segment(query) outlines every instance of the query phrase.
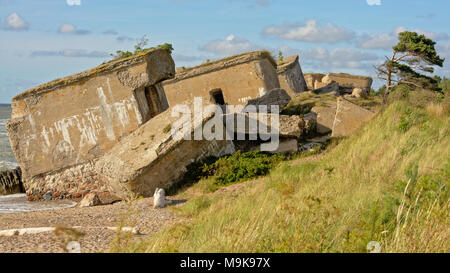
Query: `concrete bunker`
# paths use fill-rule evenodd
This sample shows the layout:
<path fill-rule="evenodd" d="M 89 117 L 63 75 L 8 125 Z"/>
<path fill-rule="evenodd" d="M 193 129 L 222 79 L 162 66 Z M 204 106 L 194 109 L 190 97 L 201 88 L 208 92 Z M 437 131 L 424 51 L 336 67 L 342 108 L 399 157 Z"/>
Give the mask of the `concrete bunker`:
<path fill-rule="evenodd" d="M 201 97 L 207 101 L 213 100 L 217 104 L 225 103 L 231 105 L 245 105 L 248 101 L 262 96 L 269 91 L 280 87 L 276 69 L 277 65 L 274 59 L 271 57 L 269 52 L 263 51 L 256 51 L 233 56 L 212 62 L 205 63 L 195 67 L 178 69 L 175 78 L 162 82 L 162 86 L 167 97 L 168 104 L 172 106 L 197 97 Z"/>
<path fill-rule="evenodd" d="M 153 49 L 131 57 L 112 61 L 83 72 L 38 86 L 14 97 L 12 103 L 12 116 L 7 125 L 11 147 L 22 171 L 23 183 L 28 195 L 33 199 L 40 199 L 45 195 L 51 195 L 55 198 L 76 198 L 90 191 L 95 192 L 108 191 L 107 186 L 99 180 L 94 170 L 94 164 L 97 159 L 112 148 L 122 139 L 134 131 L 149 119 L 163 111 L 167 104 L 162 88 L 157 84 L 175 75 L 174 63 L 169 52 L 163 49 Z"/>

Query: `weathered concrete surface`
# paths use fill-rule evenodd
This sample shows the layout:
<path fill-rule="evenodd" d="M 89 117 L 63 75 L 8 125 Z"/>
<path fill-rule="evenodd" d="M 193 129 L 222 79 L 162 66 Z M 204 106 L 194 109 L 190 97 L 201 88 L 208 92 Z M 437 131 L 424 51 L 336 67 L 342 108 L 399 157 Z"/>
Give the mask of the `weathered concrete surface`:
<path fill-rule="evenodd" d="M 11 194 L 20 193 L 24 192 L 24 190 L 21 177 L 22 177 L 20 167 L 15 168 L 17 169 L 4 171 L 0 173 L 0 195 L 6 195 Z"/>
<path fill-rule="evenodd" d="M 299 148 L 299 145 L 297 139 L 287 139 L 285 140 L 281 140 L 277 150 L 270 152 L 274 154 L 287 153 L 293 153 L 298 152 Z"/>
<path fill-rule="evenodd" d="M 187 140 L 174 138 L 171 133 L 171 129 L 175 130 L 181 125 L 176 123 L 180 117 L 172 117 L 172 107 L 149 121 L 124 139 L 100 159 L 96 164 L 96 169 L 101 179 L 107 183 L 110 188 L 111 192 L 122 198 L 135 194 L 139 196 L 151 196 L 156 188 L 167 188 L 182 178 L 189 164 L 204 157 L 213 155 L 218 156 L 234 152 L 234 147 L 232 141 L 222 140 Z M 187 131 L 186 134 L 191 135 L 200 125 L 212 120 L 214 113 L 202 117 L 197 115 L 186 118 L 194 124 L 199 126 L 192 126 L 192 130 Z M 183 103 L 190 108 L 191 113 L 194 113 L 194 103 L 191 101 Z M 223 127 L 221 116 L 219 117 L 218 124 Z"/>
<path fill-rule="evenodd" d="M 368 94 L 372 85 L 373 81 L 371 77 L 364 76 L 352 75 L 344 73 L 330 73 L 326 76 L 330 79 L 338 83 L 340 88 L 344 91 L 349 90 L 346 92 L 351 93 L 354 88 L 360 88 L 365 92 Z"/>
<path fill-rule="evenodd" d="M 327 101 L 327 106 L 314 106 L 309 113 L 305 115 L 304 119 L 307 120 L 311 119 L 316 120 L 316 129 L 317 133 L 322 134 L 326 134 L 331 132 L 332 130 L 336 114 L 336 109 L 337 105 L 335 101 Z"/>
<path fill-rule="evenodd" d="M 327 94 L 336 95 L 339 90 L 339 86 L 338 83 L 334 82 L 333 82 L 329 84 L 323 83 L 321 83 L 315 86 L 320 87 L 314 90 L 312 91 L 316 94 Z"/>
<path fill-rule="evenodd" d="M 12 149 L 23 173 L 25 187 L 28 193 L 36 191 L 39 196 L 47 192 L 61 192 L 65 182 L 59 181 L 57 172 L 90 164 L 114 146 L 120 139 L 134 131 L 148 118 L 149 112 L 141 108 L 143 98 L 139 94 L 147 89 L 151 96 L 146 97 L 159 101 L 148 101 L 148 109 L 157 104 L 162 107 L 164 98 L 157 98 L 162 92 L 155 86 L 159 82 L 174 76 L 174 63 L 169 53 L 162 49 L 154 49 L 129 58 L 113 61 L 75 75 L 53 81 L 29 90 L 13 98 L 12 107 L 12 117 L 7 126 Z M 164 109 L 153 109 L 153 115 Z M 47 174 L 57 181 L 48 181 Z"/>
<path fill-rule="evenodd" d="M 271 111 L 271 106 L 278 106 L 280 112 L 291 100 L 291 98 L 285 90 L 281 89 L 272 89 L 261 97 L 253 99 L 248 101 L 247 106 L 252 105 L 258 106 L 263 105 L 267 106 L 267 110 L 269 114 Z"/>
<path fill-rule="evenodd" d="M 191 68 L 182 69 L 177 73 L 175 78 L 170 80 L 164 81 L 162 84 L 170 106 L 172 106 L 187 100 L 191 100 L 195 97 L 201 97 L 206 100 L 212 100 L 214 92 L 222 92 L 223 98 L 225 103 L 231 105 L 245 105 L 249 100 L 263 96 L 268 91 L 280 87 L 276 70 L 276 62 L 270 57 L 270 53 L 263 51 L 256 51 L 226 58 L 213 62 L 207 63 Z"/>
<path fill-rule="evenodd" d="M 278 63 L 277 71 L 278 77 L 280 84 L 280 88 L 286 90 L 290 96 L 294 96 L 298 94 L 307 90 L 307 87 L 299 61 L 299 55 L 294 55 L 283 59 L 283 61 Z"/>
<path fill-rule="evenodd" d="M 360 88 L 354 88 L 352 92 L 352 96 L 356 98 L 365 98 L 366 96 L 367 95 L 365 91 L 364 91 Z"/>
<path fill-rule="evenodd" d="M 248 135 L 252 135 L 256 136 L 259 132 L 278 133 L 281 138 L 299 138 L 304 131 L 306 125 L 304 120 L 300 117 L 295 115 L 291 116 L 287 115 L 271 114 L 243 113 L 234 113 L 226 115 L 224 119 L 225 124 L 233 124 L 233 127 L 229 126 L 226 126 L 226 130 L 230 136 L 237 135 L 245 136 L 245 140 L 254 140 L 256 138 L 250 139 Z M 273 121 L 276 117 L 278 120 L 278 128 L 272 128 Z M 238 119 L 242 120 L 243 126 L 239 123 Z M 234 121 L 230 123 L 229 119 L 234 119 Z"/>
<path fill-rule="evenodd" d="M 332 137 L 336 137 L 347 136 L 351 134 L 364 124 L 370 120 L 374 117 L 375 113 L 365 109 L 342 98 L 338 98 L 335 118 L 334 120 L 332 132 Z"/>
<path fill-rule="evenodd" d="M 316 73 L 311 73 L 309 74 L 304 74 L 304 76 L 307 86 L 308 90 L 313 90 L 317 88 L 315 88 L 316 82 L 321 82 L 323 77 L 325 76 L 324 74 Z"/>

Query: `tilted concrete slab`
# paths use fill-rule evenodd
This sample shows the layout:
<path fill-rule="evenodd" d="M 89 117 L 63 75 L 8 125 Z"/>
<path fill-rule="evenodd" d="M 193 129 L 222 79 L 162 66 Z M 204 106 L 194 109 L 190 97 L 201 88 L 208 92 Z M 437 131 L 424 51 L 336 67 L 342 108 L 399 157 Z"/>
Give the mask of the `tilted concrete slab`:
<path fill-rule="evenodd" d="M 335 119 L 333 124 L 333 128 L 332 137 L 336 137 L 347 136 L 351 134 L 359 128 L 365 123 L 371 120 L 375 115 L 375 113 L 365 109 L 342 98 L 338 98 Z"/>
<path fill-rule="evenodd" d="M 298 55 L 294 55 L 289 57 L 285 58 L 280 62 L 278 62 L 277 71 L 278 77 L 280 84 L 280 88 L 286 90 L 290 96 L 294 96 L 307 90 L 306 82 L 304 78 L 302 70 L 300 64 Z"/>
<path fill-rule="evenodd" d="M 189 164 L 208 156 L 220 156 L 234 152 L 234 146 L 231 140 L 187 140 L 174 138 L 171 131 L 179 127 L 179 117 L 172 116 L 172 110 L 178 106 L 174 106 L 150 120 L 133 133 L 123 139 L 96 163 L 96 169 L 101 179 L 107 183 L 111 192 L 120 197 L 128 197 L 133 194 L 146 197 L 152 196 L 156 188 L 167 188 L 182 178 Z M 188 120 L 193 124 L 198 124 L 198 126 L 192 126 L 192 130 L 186 131 L 186 134 L 191 135 L 204 124 L 210 121 L 212 122 L 215 115 L 212 113 L 205 116 L 194 115 Z M 194 113 L 194 103 L 190 101 L 183 104 L 190 109 L 190 113 Z M 222 118 L 220 116 L 217 124 L 223 127 Z"/>

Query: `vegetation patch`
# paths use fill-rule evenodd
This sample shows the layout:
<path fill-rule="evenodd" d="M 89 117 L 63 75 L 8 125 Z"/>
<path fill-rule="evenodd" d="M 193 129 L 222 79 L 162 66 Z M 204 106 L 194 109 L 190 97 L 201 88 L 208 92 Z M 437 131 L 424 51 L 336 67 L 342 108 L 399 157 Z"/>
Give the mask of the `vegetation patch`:
<path fill-rule="evenodd" d="M 291 159 L 298 155 L 288 154 L 274 154 L 256 151 L 243 153 L 239 152 L 219 158 L 215 157 L 209 157 L 196 162 L 192 163 L 187 167 L 187 171 L 182 180 L 168 190 L 168 194 L 173 194 L 177 192 L 182 188 L 185 188 L 199 182 L 206 192 L 212 192 L 221 187 L 267 175 L 277 164 L 283 161 Z"/>
<path fill-rule="evenodd" d="M 368 243 L 372 241 L 380 242 L 382 252 L 448 252 L 450 235 L 448 224 L 450 170 L 450 115 L 444 110 L 438 115 L 427 109 L 445 108 L 442 104 L 431 107 L 415 107 L 406 100 L 396 101 L 386 107 L 366 126 L 350 137 L 341 140 L 317 159 L 292 161 L 278 164 L 263 180 L 242 189 L 238 196 L 224 195 L 220 198 L 191 200 L 186 203 L 191 218 L 184 224 L 189 228 L 171 228 L 138 243 L 139 251 L 148 252 L 172 251 L 185 252 L 367 252 Z M 239 173 L 233 166 L 245 165 L 246 158 L 229 157 L 230 166 L 225 167 L 219 162 L 216 167 L 223 167 L 228 171 L 220 174 Z M 232 177 L 239 180 L 239 176 L 223 175 L 219 183 Z M 261 154 L 262 165 L 269 164 Z M 217 181 L 212 176 L 202 180 Z"/>

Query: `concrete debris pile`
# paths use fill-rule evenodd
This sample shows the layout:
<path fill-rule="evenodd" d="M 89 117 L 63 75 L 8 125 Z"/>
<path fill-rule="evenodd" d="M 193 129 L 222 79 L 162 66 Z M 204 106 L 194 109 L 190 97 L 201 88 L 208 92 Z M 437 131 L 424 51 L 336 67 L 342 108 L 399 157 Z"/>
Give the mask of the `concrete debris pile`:
<path fill-rule="evenodd" d="M 131 57 L 112 61 L 95 68 L 33 88 L 13 98 L 11 119 L 7 125 L 11 146 L 22 171 L 23 186 L 30 200 L 73 199 L 84 199 L 80 206 L 93 206 L 132 196 L 152 196 L 157 188 L 167 188 L 182 178 L 189 164 L 208 156 L 219 156 L 232 153 L 238 150 L 266 150 L 275 153 L 305 151 L 313 148 L 314 144 L 307 146 L 299 143 L 300 139 L 333 132 L 333 136 L 345 135 L 370 118 L 372 114 L 345 100 L 339 100 L 330 108 L 314 107 L 307 116 L 285 115 L 270 111 L 276 105 L 281 111 L 294 97 L 310 88 L 321 94 L 335 94 L 350 93 L 360 97 L 370 89 L 371 78 L 341 74 L 303 74 L 297 54 L 277 63 L 266 50 L 242 54 L 188 68 L 176 69 L 169 52 L 163 49 L 153 49 Z M 203 108 L 215 110 L 205 112 L 198 110 L 196 100 L 201 99 Z M 206 132 L 223 138 L 197 138 L 199 131 L 201 136 L 206 136 Z M 236 126 L 239 120 L 245 122 L 245 126 Z M 12 183 L 4 183 L 0 178 L 0 185 Z M 271 150 L 266 148 L 275 143 Z M 266 107 L 269 111 L 260 113 Z"/>
<path fill-rule="evenodd" d="M 321 74 L 305 74 L 304 76 L 308 89 L 318 94 L 323 94 L 344 95 L 348 94 L 354 97 L 364 97 L 368 95 L 370 91 L 373 81 L 371 77 L 361 76 L 352 75 L 344 73 L 328 73 L 327 75 Z"/>

